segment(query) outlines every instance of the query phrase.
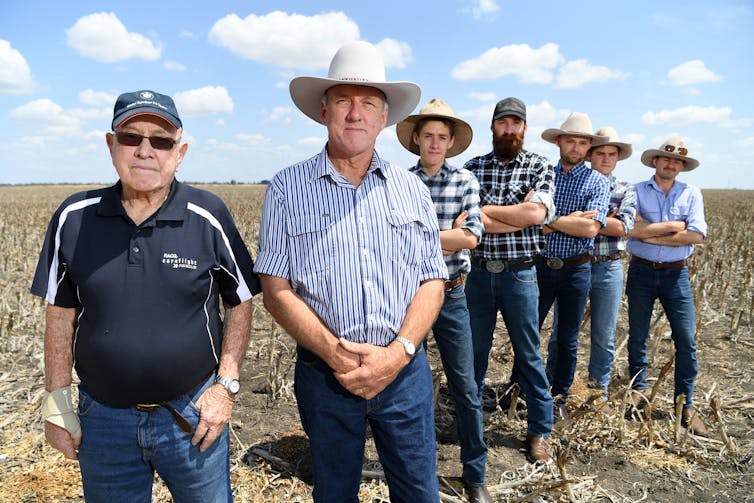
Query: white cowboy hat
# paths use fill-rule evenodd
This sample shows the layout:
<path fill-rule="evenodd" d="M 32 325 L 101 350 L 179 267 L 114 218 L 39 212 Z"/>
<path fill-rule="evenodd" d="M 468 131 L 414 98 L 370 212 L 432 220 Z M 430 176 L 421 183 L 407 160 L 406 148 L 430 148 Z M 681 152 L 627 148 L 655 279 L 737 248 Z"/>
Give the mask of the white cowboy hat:
<path fill-rule="evenodd" d="M 645 165 L 652 168 L 656 167 L 652 163 L 653 158 L 658 156 L 678 159 L 684 161 L 684 167 L 682 171 L 690 171 L 699 166 L 699 161 L 687 156 L 688 150 L 685 145 L 685 141 L 681 137 L 673 135 L 667 139 L 658 149 L 650 149 L 643 152 L 641 156 L 641 162 Z"/>
<path fill-rule="evenodd" d="M 295 77 L 290 83 L 289 88 L 291 97 L 295 105 L 306 115 L 317 122 L 321 123 L 320 102 L 326 91 L 331 87 L 342 84 L 362 85 L 377 88 L 385 95 L 389 107 L 386 126 L 393 125 L 407 116 L 418 104 L 421 92 L 419 86 L 412 82 L 387 82 L 383 59 L 375 46 L 365 41 L 355 41 L 344 45 L 337 51 L 331 62 L 327 78 L 308 76 Z"/>
<path fill-rule="evenodd" d="M 454 144 L 446 153 L 447 158 L 455 156 L 463 152 L 468 147 L 472 140 L 473 136 L 473 132 L 471 126 L 466 122 L 455 117 L 452 108 L 445 102 L 438 98 L 433 98 L 421 108 L 419 114 L 411 115 L 396 125 L 396 133 L 401 144 L 408 150 L 415 154 L 420 155 L 419 148 L 417 144 L 413 141 L 413 131 L 416 124 L 419 120 L 426 118 L 437 118 L 450 121 L 455 124 L 454 133 Z"/>
<path fill-rule="evenodd" d="M 617 131 L 612 126 L 606 126 L 596 131 L 595 135 L 607 138 L 607 142 L 597 145 L 593 148 L 605 146 L 614 146 L 618 148 L 618 160 L 620 161 L 629 158 L 632 154 L 632 144 L 621 142 Z"/>
<path fill-rule="evenodd" d="M 601 145 L 607 141 L 605 137 L 598 136 L 592 133 L 592 126 L 591 121 L 585 113 L 577 112 L 572 112 L 559 129 L 551 128 L 544 130 L 541 135 L 542 139 L 554 144 L 557 138 L 562 135 L 567 135 L 585 137 L 592 139 L 592 146 L 597 146 Z"/>

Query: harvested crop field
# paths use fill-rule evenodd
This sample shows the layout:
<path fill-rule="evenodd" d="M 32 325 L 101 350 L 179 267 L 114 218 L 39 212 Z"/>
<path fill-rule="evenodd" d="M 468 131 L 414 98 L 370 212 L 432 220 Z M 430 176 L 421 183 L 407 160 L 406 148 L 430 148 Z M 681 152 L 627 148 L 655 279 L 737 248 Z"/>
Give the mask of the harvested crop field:
<path fill-rule="evenodd" d="M 649 501 L 754 501 L 754 387 L 751 363 L 754 359 L 754 280 L 751 273 L 754 262 L 754 191 L 706 190 L 704 194 L 710 233 L 704 245 L 698 247 L 689 264 L 698 317 L 697 332 L 699 369 L 694 402 L 714 434 L 712 438 L 694 437 L 677 426 L 672 394 L 672 345 L 669 326 L 659 310 L 653 324 L 649 348 L 652 367 L 649 372 L 655 395 L 648 415 L 625 412 L 627 319 L 624 300 L 616 334 L 617 360 L 610 389 L 612 414 L 595 409 L 584 381 L 588 356 L 588 331 L 582 331 L 577 378 L 569 406 L 574 422 L 551 436 L 558 460 L 548 465 L 529 465 L 524 458 L 525 410 L 499 408 L 485 417 L 485 436 L 489 447 L 488 486 L 499 501 L 589 501 L 624 502 Z M 77 466 L 45 444 L 39 410 L 43 391 L 43 361 L 44 303 L 28 293 L 43 235 L 52 212 L 67 194 L 86 188 L 79 186 L 5 186 L 0 189 L 0 502 L 78 501 L 83 499 Z M 294 343 L 267 314 L 256 297 L 252 340 L 242 372 L 243 387 L 235 405 L 232 423 L 232 481 L 237 502 L 311 501 L 310 470 L 306 438 L 300 428 L 292 387 Z M 439 474 L 443 501 L 466 501 L 460 481 L 459 447 L 454 437 L 454 419 L 438 355 L 430 336 L 430 356 L 436 381 Z M 264 186 L 242 185 L 202 186 L 220 195 L 227 203 L 254 256 Z M 499 322 L 488 376 L 491 389 L 503 393 L 513 359 L 503 322 Z M 389 501 L 373 446 L 368 442 L 360 500 Z M 171 501 L 166 488 L 156 479 L 153 501 Z M 549 323 L 542 330 L 543 349 L 549 335 Z"/>

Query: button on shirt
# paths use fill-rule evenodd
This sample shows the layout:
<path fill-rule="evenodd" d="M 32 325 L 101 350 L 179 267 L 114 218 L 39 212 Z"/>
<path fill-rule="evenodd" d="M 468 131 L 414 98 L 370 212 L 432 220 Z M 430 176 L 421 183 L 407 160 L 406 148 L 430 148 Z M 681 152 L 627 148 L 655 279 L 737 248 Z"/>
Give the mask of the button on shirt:
<path fill-rule="evenodd" d="M 647 223 L 678 221 L 686 222 L 686 229 L 697 232 L 706 237 L 707 231 L 707 224 L 705 220 L 702 193 L 697 187 L 676 180 L 666 196 L 664 192 L 655 182 L 654 177 L 635 185 L 638 203 L 637 207 L 639 215 Z M 633 255 L 654 262 L 674 262 L 686 259 L 691 255 L 694 249 L 694 244 L 679 246 L 664 246 L 645 243 L 638 239 L 630 238 L 628 245 L 628 251 Z"/>
<path fill-rule="evenodd" d="M 606 217 L 610 192 L 610 186 L 606 177 L 600 173 L 591 169 L 583 162 L 571 168 L 567 175 L 559 161 L 555 169 L 555 184 L 556 188 L 554 199 L 557 212 L 557 216 L 566 216 L 575 211 L 582 211 L 597 210 L 597 215 L 592 218 L 598 221 L 603 228 L 606 223 Z M 583 238 L 571 236 L 560 232 L 552 232 L 546 235 L 547 245 L 545 256 L 564 259 L 593 252 L 594 248 L 594 238 Z"/>
<path fill-rule="evenodd" d="M 480 204 L 503 206 L 523 203 L 528 193 L 533 189 L 534 195 L 530 202 L 542 203 L 547 209 L 546 222 L 555 216 L 553 197 L 555 187 L 553 183 L 553 167 L 546 158 L 523 149 L 515 158 L 504 165 L 492 152 L 472 159 L 465 164 L 464 168 L 472 172 L 480 183 Z M 542 253 L 545 247 L 545 239 L 543 235 L 541 225 L 535 225 L 510 233 L 485 233 L 476 249 L 472 250 L 472 256 L 486 260 L 509 260 L 533 256 Z"/>
<path fill-rule="evenodd" d="M 440 247 L 437 219 L 429 191 L 416 176 L 403 169 L 394 167 L 374 153 L 366 175 L 358 187 L 354 187 L 329 161 L 325 147 L 317 156 L 282 170 L 273 178 L 266 192 L 260 227 L 259 250 L 255 266 L 256 272 L 288 279 L 293 289 L 314 311 L 334 335 L 355 342 L 386 346 L 394 340 L 421 282 L 432 279 L 447 279 L 447 271 Z"/>
<path fill-rule="evenodd" d="M 479 199 L 479 183 L 473 174 L 466 169 L 452 167 L 445 162 L 435 175 L 430 177 L 421 168 L 418 162 L 410 171 L 416 174 L 429 189 L 434 204 L 440 231 L 453 229 L 454 220 L 464 211 L 469 213 L 461 229 L 467 229 L 476 236 L 478 240 L 483 236 L 483 225 L 481 221 Z M 449 277 L 453 279 L 470 271 L 469 250 L 463 249 L 444 257 Z"/>
<path fill-rule="evenodd" d="M 608 178 L 611 190 L 607 214 L 621 221 L 623 225 L 625 234 L 628 234 L 633 229 L 636 217 L 636 207 L 637 201 L 635 189 L 632 184 L 618 179 L 611 174 Z M 595 239 L 595 247 L 594 254 L 597 256 L 602 256 L 611 255 L 626 250 L 627 243 L 627 239 L 623 237 L 617 237 L 598 234 Z"/>

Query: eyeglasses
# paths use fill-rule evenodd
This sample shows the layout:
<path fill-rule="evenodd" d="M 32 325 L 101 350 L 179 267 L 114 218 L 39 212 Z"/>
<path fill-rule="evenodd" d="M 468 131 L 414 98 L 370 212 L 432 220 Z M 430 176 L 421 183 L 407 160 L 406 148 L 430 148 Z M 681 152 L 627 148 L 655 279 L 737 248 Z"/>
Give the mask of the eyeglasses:
<path fill-rule="evenodd" d="M 177 143 L 179 143 L 180 139 L 176 140 L 172 138 L 159 136 L 143 136 L 135 133 L 121 132 L 116 131 L 114 134 L 117 140 L 121 145 L 133 147 L 139 146 L 145 138 L 149 140 L 151 147 L 157 150 L 172 150 Z"/>
<path fill-rule="evenodd" d="M 684 147 L 678 147 L 677 152 L 678 155 L 682 156 L 686 156 L 688 152 L 688 150 Z M 672 153 L 676 151 L 676 147 L 673 145 L 665 145 L 664 147 L 664 151 L 667 152 Z"/>

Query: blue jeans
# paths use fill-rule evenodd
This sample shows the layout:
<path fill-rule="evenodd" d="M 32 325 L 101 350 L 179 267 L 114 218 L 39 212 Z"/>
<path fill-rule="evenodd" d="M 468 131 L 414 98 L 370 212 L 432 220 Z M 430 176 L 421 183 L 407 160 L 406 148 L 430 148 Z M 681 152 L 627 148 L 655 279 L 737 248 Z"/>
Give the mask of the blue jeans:
<path fill-rule="evenodd" d="M 160 408 L 153 412 L 141 412 L 133 408 L 114 408 L 97 401 L 89 395 L 84 387 L 79 387 L 79 414 L 82 430 L 82 440 L 79 450 L 79 458 L 85 501 L 108 503 L 123 501 L 147 503 L 151 501 L 153 479 L 155 470 L 166 484 L 176 502 L 229 502 L 233 500 L 229 474 L 229 436 L 227 427 L 204 454 L 190 444 L 191 436 L 180 429 L 168 410 Z M 169 403 L 185 417 L 195 428 L 198 423 L 199 412 L 195 404 L 199 397 L 214 381 L 214 373 L 207 381 L 187 394 Z"/>
<path fill-rule="evenodd" d="M 370 401 L 351 394 L 338 383 L 329 367 L 311 352 L 299 346 L 295 372 L 295 390 L 302 426 L 309 437 L 312 455 L 314 480 L 313 497 L 315 502 L 357 503 L 366 437 L 366 427 L 369 422 L 388 485 L 390 501 L 405 503 L 439 503 L 439 490 L 436 472 L 436 449 L 432 376 L 423 346 L 418 345 L 416 354 L 411 361 L 385 389 Z"/>
<path fill-rule="evenodd" d="M 577 360 L 578 336 L 590 287 L 591 263 L 586 262 L 576 266 L 565 266 L 558 270 L 551 269 L 544 263 L 537 263 L 537 275 L 539 286 L 539 326 L 541 327 L 553 303 L 557 301 L 558 310 L 556 347 L 554 353 L 548 353 L 547 373 L 550 378 L 552 396 L 557 398 L 558 405 L 564 405 L 574 378 Z"/>
<path fill-rule="evenodd" d="M 495 273 L 472 266 L 466 285 L 466 294 L 473 338 L 475 379 L 480 399 L 482 395 L 498 310 L 502 314 L 514 352 L 514 365 L 517 369 L 517 380 L 526 396 L 528 420 L 528 433 L 534 435 L 549 436 L 552 427 L 553 415 L 552 401 L 541 355 L 537 315 L 538 297 L 537 274 L 534 267 L 521 270 Z"/>
<path fill-rule="evenodd" d="M 484 485 L 486 468 L 487 448 L 483 436 L 483 415 L 480 398 L 474 376 L 474 357 L 469 316 L 463 284 L 445 293 L 445 300 L 433 328 L 433 332 L 440 354 L 449 389 L 455 404 L 456 422 L 461 448 L 461 460 L 463 464 L 463 478 L 469 485 Z"/>
<path fill-rule="evenodd" d="M 671 336 L 675 346 L 675 387 L 674 396 L 685 394 L 685 408 L 692 407 L 692 397 L 697 370 L 695 334 L 696 323 L 693 298 L 687 268 L 655 270 L 651 265 L 631 262 L 628 271 L 626 289 L 628 300 L 629 330 L 628 351 L 629 376 L 637 376 L 632 387 L 638 390 L 644 390 L 648 388 L 646 370 L 648 365 L 647 348 L 647 341 L 655 298 L 659 299 L 671 327 Z"/>
<path fill-rule="evenodd" d="M 623 271 L 620 259 L 591 264 L 591 285 L 589 296 L 591 314 L 590 355 L 588 370 L 589 379 L 606 394 L 610 381 L 615 352 L 614 337 L 623 289 Z M 553 330 L 548 346 L 548 353 L 552 358 L 557 352 L 557 343 L 558 307 L 555 303 Z"/>

